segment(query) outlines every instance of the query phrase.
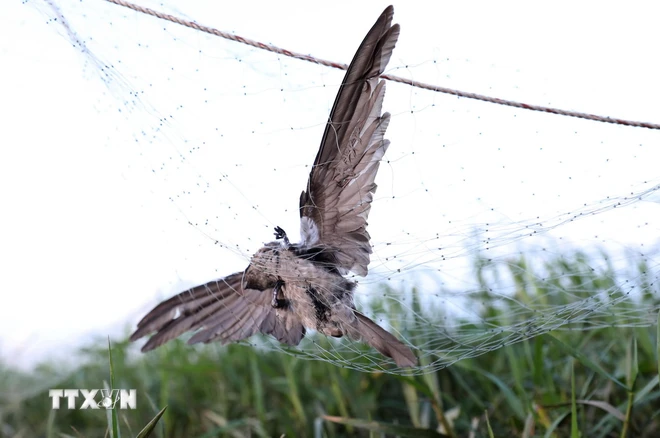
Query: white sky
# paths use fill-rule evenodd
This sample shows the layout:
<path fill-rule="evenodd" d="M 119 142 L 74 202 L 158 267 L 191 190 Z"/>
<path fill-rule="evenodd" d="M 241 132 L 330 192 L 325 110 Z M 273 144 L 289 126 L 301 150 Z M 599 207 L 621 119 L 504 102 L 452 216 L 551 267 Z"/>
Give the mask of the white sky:
<path fill-rule="evenodd" d="M 5 1 L 0 8 L 0 115 L 3 136 L 0 151 L 0 293 L 0 353 L 12 363 L 27 364 L 44 355 L 74 345 L 87 336 L 124 333 L 156 301 L 193 285 L 243 269 L 251 251 L 272 238 L 272 226 L 279 225 L 297 236 L 297 204 L 343 72 L 273 55 L 145 16 L 99 0 L 56 1 L 75 32 L 110 69 L 98 67 L 69 40 L 45 1 Z M 506 254 L 523 245 L 517 238 L 537 216 L 545 228 L 559 224 L 568 214 L 610 206 L 611 198 L 642 192 L 659 184 L 659 132 L 534 113 L 389 84 L 384 109 L 393 113 L 387 136 L 392 143 L 378 177 L 379 188 L 369 221 L 375 249 L 370 282 L 426 267 L 440 270 L 446 281 L 462 285 L 460 265 L 466 263 L 475 226 Z M 656 2 L 553 2 L 543 6 L 528 2 L 407 2 L 393 5 L 402 33 L 389 66 L 392 74 L 441 85 L 529 103 L 659 123 L 660 64 L 657 52 L 659 7 Z M 221 2 L 195 1 L 167 8 L 158 3 L 141 4 L 294 51 L 346 63 L 387 2 L 234 2 L 226 9 Z M 640 252 L 658 243 L 658 195 L 648 200 L 555 228 L 548 236 L 590 249 L 597 245 Z M 553 240 L 552 250 L 560 253 L 562 246 Z"/>

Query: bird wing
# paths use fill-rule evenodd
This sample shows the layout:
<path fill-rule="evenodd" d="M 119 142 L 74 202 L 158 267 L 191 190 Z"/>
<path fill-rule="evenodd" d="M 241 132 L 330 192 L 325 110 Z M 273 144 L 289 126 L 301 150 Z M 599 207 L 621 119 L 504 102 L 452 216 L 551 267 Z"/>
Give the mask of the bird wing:
<path fill-rule="evenodd" d="M 142 348 L 143 352 L 149 351 L 186 332 L 197 331 L 189 340 L 189 344 L 219 340 L 223 344 L 247 338 L 258 332 L 271 335 L 281 342 L 291 345 L 298 345 L 305 333 L 305 329 L 298 318 L 290 311 L 283 309 L 275 309 L 271 306 L 272 290 L 262 291 L 254 289 L 243 289 L 242 284 L 243 273 L 236 273 L 227 277 L 201 285 L 179 294 L 161 303 L 148 313 L 138 324 L 137 330 L 131 335 L 130 340 L 134 341 L 151 333 L 156 332 Z"/>
<path fill-rule="evenodd" d="M 360 45 L 348 69 L 336 98 L 316 157 L 309 178 L 306 191 L 302 192 L 300 199 L 301 231 L 302 243 L 305 247 L 326 247 L 334 253 L 337 268 L 344 274 L 350 271 L 362 276 L 366 275 L 371 253 L 370 237 L 366 229 L 370 205 L 376 186 L 374 180 L 381 160 L 390 142 L 383 138 L 389 121 L 389 113 L 381 114 L 385 82 L 377 79 L 383 72 L 390 58 L 399 34 L 399 24 L 391 25 L 394 10 L 390 5 L 380 16 Z"/>

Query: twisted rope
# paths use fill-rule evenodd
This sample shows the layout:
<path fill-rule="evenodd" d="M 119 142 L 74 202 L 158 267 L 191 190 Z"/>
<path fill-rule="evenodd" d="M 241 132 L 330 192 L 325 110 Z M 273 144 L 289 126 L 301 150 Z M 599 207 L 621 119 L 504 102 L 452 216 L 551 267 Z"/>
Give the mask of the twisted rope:
<path fill-rule="evenodd" d="M 528 110 L 543 112 L 607 123 L 651 129 L 660 129 L 660 124 L 627 120 L 535 105 L 472 93 L 425 83 L 383 73 L 380 78 L 405 84 L 419 88 L 465 98 L 478 100 L 495 104 L 513 107 Z M 105 0 L 111 3 L 148 15 L 233 41 L 289 57 L 343 70 L 347 70 L 347 65 L 317 58 L 312 56 L 291 51 L 249 39 L 202 25 L 197 23 L 121 0 Z"/>

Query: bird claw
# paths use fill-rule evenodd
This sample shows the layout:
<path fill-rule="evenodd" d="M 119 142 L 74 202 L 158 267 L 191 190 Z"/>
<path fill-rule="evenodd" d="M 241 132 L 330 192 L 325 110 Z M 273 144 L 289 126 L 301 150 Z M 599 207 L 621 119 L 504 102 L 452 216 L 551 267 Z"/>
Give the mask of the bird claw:
<path fill-rule="evenodd" d="M 274 234 L 277 240 L 279 240 L 283 239 L 284 245 L 286 247 L 290 246 L 290 242 L 285 231 L 281 228 L 281 227 L 277 226 L 273 229 L 275 229 L 275 233 Z"/>
<path fill-rule="evenodd" d="M 276 282 L 275 286 L 273 287 L 272 296 L 271 306 L 276 309 L 282 308 L 285 307 L 285 300 L 281 299 L 278 299 L 278 297 L 284 284 L 284 281 L 280 279 L 279 278 Z"/>

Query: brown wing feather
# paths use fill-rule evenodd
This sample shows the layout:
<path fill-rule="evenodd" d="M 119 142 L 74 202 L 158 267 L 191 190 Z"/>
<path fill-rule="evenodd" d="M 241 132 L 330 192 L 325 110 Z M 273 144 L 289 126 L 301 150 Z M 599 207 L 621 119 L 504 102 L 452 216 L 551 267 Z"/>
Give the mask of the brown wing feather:
<path fill-rule="evenodd" d="M 218 340 L 224 343 L 242 340 L 258 332 L 274 336 L 278 341 L 297 346 L 304 335 L 305 330 L 298 318 L 291 312 L 284 309 L 274 309 L 271 305 L 272 290 L 263 291 L 242 288 L 242 273 L 235 273 L 223 279 L 217 280 L 198 286 L 162 302 L 146 315 L 138 324 L 137 330 L 129 338 L 133 341 L 152 333 L 156 332 L 143 347 L 141 351 L 149 351 L 186 332 L 198 330 L 187 343 L 209 342 Z"/>
<path fill-rule="evenodd" d="M 304 246 L 326 246 L 335 252 L 337 266 L 343 274 L 350 270 L 359 275 L 366 275 L 371 253 L 370 237 L 366 229 L 370 206 L 376 187 L 374 180 L 381 160 L 389 143 L 384 137 L 390 113 L 380 114 L 385 90 L 384 82 L 377 79 L 382 74 L 390 58 L 399 34 L 399 25 L 391 25 L 393 9 L 390 5 L 380 16 L 359 47 L 348 69 L 335 101 L 308 181 L 307 190 L 302 192 L 300 200 L 301 230 Z"/>

